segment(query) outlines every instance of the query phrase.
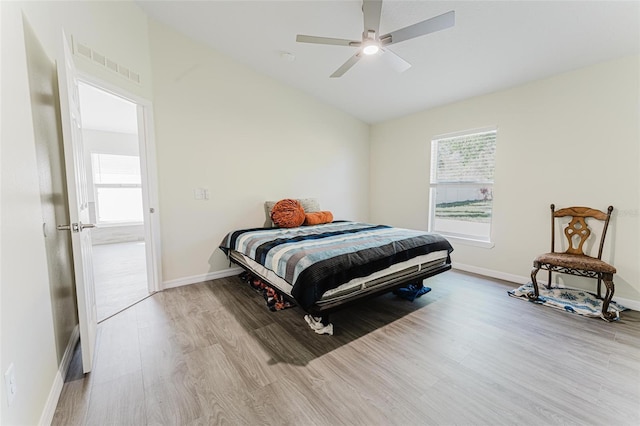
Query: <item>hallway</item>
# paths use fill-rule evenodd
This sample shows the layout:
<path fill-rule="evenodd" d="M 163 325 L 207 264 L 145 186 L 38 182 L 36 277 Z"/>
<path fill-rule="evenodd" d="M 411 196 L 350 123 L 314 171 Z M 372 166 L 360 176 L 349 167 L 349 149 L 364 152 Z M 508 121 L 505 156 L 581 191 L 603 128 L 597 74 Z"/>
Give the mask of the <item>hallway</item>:
<path fill-rule="evenodd" d="M 93 250 L 95 288 L 96 292 L 97 316 L 98 321 L 101 321 L 149 295 L 147 280 L 145 249 L 145 244 L 142 240 L 134 242 L 94 245 Z"/>

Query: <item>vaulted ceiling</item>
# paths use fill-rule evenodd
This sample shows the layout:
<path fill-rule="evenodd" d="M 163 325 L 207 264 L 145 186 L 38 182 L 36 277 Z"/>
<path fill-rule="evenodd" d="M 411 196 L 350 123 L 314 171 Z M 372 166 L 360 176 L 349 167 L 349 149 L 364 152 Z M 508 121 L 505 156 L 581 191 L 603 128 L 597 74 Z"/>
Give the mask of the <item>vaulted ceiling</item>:
<path fill-rule="evenodd" d="M 310 94 L 369 123 L 378 122 L 467 98 L 499 90 L 622 56 L 640 53 L 640 1 L 419 1 L 385 0 L 382 7 L 380 33 L 384 34 L 451 10 L 455 11 L 455 27 L 392 45 L 389 49 L 413 66 L 400 74 L 379 57 L 366 57 L 340 78 L 328 77 L 354 53 L 356 48 L 345 46 L 330 46 L 295 42 L 297 34 L 360 40 L 363 29 L 362 3 L 358 1 L 299 0 L 295 1 L 245 0 L 215 1 L 137 1 L 141 8 L 150 16 L 266 75 Z"/>

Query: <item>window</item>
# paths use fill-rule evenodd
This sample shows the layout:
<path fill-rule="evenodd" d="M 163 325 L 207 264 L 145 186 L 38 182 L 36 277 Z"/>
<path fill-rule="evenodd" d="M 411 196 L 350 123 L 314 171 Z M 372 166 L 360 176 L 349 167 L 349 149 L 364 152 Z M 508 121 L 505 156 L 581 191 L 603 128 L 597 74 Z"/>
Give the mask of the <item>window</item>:
<path fill-rule="evenodd" d="M 496 140 L 496 130 L 492 129 L 434 138 L 431 142 L 430 218 L 429 230 L 449 236 L 490 243 L 495 160 Z"/>
<path fill-rule="evenodd" d="M 95 194 L 97 222 L 102 224 L 109 223 L 138 223 L 143 222 L 143 212 L 140 165 L 138 156 L 92 153 L 91 156 Z"/>

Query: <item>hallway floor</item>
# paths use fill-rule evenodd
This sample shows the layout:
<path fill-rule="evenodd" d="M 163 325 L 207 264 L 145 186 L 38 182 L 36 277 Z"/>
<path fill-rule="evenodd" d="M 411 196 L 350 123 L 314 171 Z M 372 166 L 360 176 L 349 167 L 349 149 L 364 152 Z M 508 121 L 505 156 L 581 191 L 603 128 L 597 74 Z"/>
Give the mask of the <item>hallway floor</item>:
<path fill-rule="evenodd" d="M 94 273 L 97 309 L 97 318 L 100 322 L 136 302 L 149 295 L 148 291 L 144 242 L 129 242 L 123 243 L 97 245 L 93 246 Z"/>

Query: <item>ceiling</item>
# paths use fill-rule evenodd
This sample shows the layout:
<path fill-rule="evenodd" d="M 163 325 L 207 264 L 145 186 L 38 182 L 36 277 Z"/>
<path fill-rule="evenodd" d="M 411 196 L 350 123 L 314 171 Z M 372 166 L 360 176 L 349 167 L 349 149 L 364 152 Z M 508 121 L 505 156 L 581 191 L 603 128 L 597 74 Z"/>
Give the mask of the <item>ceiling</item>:
<path fill-rule="evenodd" d="M 452 28 L 395 44 L 388 48 L 413 65 L 406 72 L 398 73 L 381 57 L 366 57 L 340 78 L 328 77 L 356 51 L 352 47 L 297 43 L 294 38 L 299 34 L 360 40 L 363 27 L 361 2 L 348 0 L 336 1 L 318 0 L 276 1 L 268 0 L 246 1 L 138 1 L 139 6 L 150 16 L 264 74 L 310 94 L 368 123 L 374 123 L 475 96 L 499 90 L 622 56 L 640 53 L 640 1 L 425 1 L 385 0 L 382 7 L 380 33 L 384 34 L 452 10 L 456 12 L 456 25 Z M 284 52 L 294 55 L 295 61 L 288 60 Z"/>

